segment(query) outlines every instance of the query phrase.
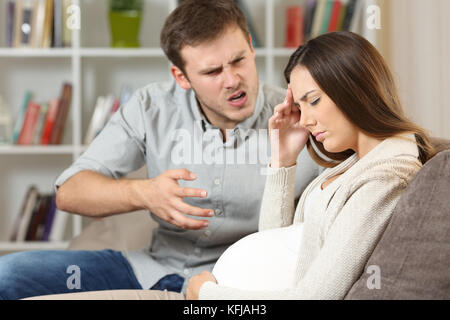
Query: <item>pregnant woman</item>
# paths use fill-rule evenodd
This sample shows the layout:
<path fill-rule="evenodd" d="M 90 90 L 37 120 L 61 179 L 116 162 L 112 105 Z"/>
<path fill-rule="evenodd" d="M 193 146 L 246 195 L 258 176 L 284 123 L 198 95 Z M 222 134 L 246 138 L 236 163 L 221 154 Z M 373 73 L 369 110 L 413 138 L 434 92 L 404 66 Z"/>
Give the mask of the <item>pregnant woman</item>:
<path fill-rule="evenodd" d="M 285 77 L 289 85 L 284 103 L 277 105 L 269 122 L 272 156 L 264 193 L 258 233 L 247 236 L 230 247 L 220 258 L 211 274 L 205 272 L 190 279 L 186 298 L 215 299 L 342 299 L 361 274 L 366 263 L 381 236 L 404 189 L 421 167 L 435 153 L 424 130 L 407 119 L 402 109 L 392 76 L 381 56 L 369 42 L 360 36 L 350 32 L 335 32 L 312 39 L 293 53 L 285 70 Z M 294 200 L 295 170 L 302 163 L 296 163 L 297 157 L 306 144 L 312 158 L 327 169 L 308 186 L 295 209 Z"/>
<path fill-rule="evenodd" d="M 227 249 L 215 266 L 212 274 L 206 271 L 189 279 L 186 299 L 342 299 L 361 274 L 367 261 L 385 229 L 402 192 L 424 163 L 435 154 L 425 131 L 407 119 L 402 109 L 391 74 L 381 56 L 369 42 L 357 34 L 346 32 L 334 32 L 312 39 L 293 53 L 285 70 L 285 77 L 289 85 L 284 102 L 276 107 L 269 122 L 272 156 L 263 199 L 258 232 L 242 239 Z M 305 146 L 316 161 L 327 169 L 308 186 L 295 208 L 294 202 L 295 170 L 303 164 L 296 162 L 299 154 Z M 88 299 L 141 298 L 184 299 L 184 294 L 140 290 L 140 292 L 91 292 L 68 295 L 64 298 Z"/>

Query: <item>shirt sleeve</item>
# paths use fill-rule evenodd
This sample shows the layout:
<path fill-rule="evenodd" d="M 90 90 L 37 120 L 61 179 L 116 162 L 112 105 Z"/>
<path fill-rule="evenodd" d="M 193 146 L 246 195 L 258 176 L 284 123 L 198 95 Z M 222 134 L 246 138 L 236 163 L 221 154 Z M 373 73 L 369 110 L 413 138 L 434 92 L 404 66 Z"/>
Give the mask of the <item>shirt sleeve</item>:
<path fill-rule="evenodd" d="M 406 182 L 394 174 L 390 176 L 384 175 L 383 180 L 363 179 L 350 189 L 348 199 L 343 206 L 325 234 L 323 244 L 304 275 L 298 282 L 296 287 L 285 291 L 254 291 L 240 290 L 221 286 L 212 282 L 207 282 L 200 289 L 200 299 L 343 299 L 348 291 L 361 274 L 366 263 L 384 231 L 403 190 L 406 186 Z M 301 253 L 299 259 L 304 259 Z"/>
<path fill-rule="evenodd" d="M 67 169 L 55 180 L 55 190 L 71 177 L 80 171 L 87 170 L 95 171 L 112 178 L 119 178 L 142 167 L 145 163 L 146 146 L 145 142 L 146 138 L 144 121 L 145 117 L 145 111 L 149 106 L 150 102 L 142 92 L 136 92 L 127 103 L 120 107 L 103 129 L 96 137 L 85 152 Z"/>

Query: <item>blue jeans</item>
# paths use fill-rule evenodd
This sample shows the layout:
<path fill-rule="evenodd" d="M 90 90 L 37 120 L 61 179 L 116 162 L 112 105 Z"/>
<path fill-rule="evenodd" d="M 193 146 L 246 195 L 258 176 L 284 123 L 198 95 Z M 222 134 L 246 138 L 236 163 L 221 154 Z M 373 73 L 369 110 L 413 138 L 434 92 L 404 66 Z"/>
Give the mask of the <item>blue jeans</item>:
<path fill-rule="evenodd" d="M 19 299 L 33 296 L 63 293 L 69 293 L 87 291 L 121 289 L 142 289 L 130 265 L 120 252 L 111 250 L 91 251 L 78 251 L 50 250 L 48 251 L 28 251 L 9 254 L 0 257 L 0 299 Z"/>

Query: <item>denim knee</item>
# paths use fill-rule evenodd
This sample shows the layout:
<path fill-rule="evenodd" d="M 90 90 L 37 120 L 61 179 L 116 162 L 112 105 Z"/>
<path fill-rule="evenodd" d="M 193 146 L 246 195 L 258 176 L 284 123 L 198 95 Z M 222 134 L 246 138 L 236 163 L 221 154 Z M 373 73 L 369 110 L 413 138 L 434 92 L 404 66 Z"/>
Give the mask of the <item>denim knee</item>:
<path fill-rule="evenodd" d="M 15 299 L 17 291 L 27 284 L 23 281 L 29 273 L 36 269 L 36 260 L 30 257 L 29 252 L 18 252 L 5 255 L 0 257 L 0 299 Z"/>

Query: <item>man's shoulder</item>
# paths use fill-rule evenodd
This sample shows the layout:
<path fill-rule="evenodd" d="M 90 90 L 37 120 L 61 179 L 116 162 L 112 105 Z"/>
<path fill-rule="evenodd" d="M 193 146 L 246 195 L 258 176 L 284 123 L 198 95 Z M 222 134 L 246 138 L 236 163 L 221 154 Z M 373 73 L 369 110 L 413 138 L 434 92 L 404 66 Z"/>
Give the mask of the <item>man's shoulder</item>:
<path fill-rule="evenodd" d="M 286 89 L 281 88 L 281 87 L 266 83 L 262 83 L 261 88 L 262 91 L 266 102 L 270 103 L 268 104 L 273 104 L 273 103 L 277 104 L 281 103 L 284 99 L 286 94 Z"/>
<path fill-rule="evenodd" d="M 168 80 L 164 81 L 153 82 L 148 84 L 137 89 L 134 94 L 142 98 L 164 97 L 174 96 L 175 95 L 180 94 L 182 89 L 178 87 L 174 80 Z"/>
<path fill-rule="evenodd" d="M 134 93 L 134 97 L 148 110 L 149 109 L 153 110 L 159 109 L 170 112 L 173 112 L 172 108 L 179 109 L 178 106 L 185 101 L 189 101 L 189 91 L 183 89 L 178 86 L 175 80 L 167 80 L 165 81 L 153 82 L 146 85 L 137 89 Z"/>

